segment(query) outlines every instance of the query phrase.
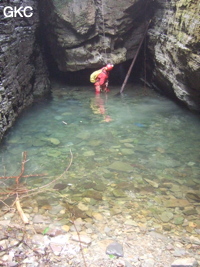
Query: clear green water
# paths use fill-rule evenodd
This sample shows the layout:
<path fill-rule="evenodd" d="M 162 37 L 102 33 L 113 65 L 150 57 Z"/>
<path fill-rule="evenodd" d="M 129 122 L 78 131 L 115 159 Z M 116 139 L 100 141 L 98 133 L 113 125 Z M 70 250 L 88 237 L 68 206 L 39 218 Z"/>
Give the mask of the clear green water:
<path fill-rule="evenodd" d="M 1 160 L 0 164 L 1 176 L 12 176 L 20 174 L 22 152 L 27 150 L 28 156 L 24 175 L 47 173 L 45 178 L 38 177 L 22 179 L 29 189 L 41 186 L 54 179 L 64 172 L 70 161 L 70 149 L 73 154 L 73 162 L 68 172 L 57 182 L 67 186 L 59 191 L 59 195 L 54 189 L 51 194 L 43 192 L 43 197 L 52 201 L 52 193 L 56 204 L 56 198 L 62 201 L 62 196 L 77 204 L 86 197 L 91 209 L 98 209 L 100 205 L 104 205 L 104 209 L 111 215 L 115 213 L 118 208 L 125 217 L 152 226 L 166 224 L 170 224 L 172 229 L 176 228 L 185 229 L 194 223 L 190 230 L 195 233 L 200 224 L 199 218 L 200 176 L 200 153 L 199 149 L 200 139 L 200 118 L 181 108 L 171 101 L 139 86 L 127 86 L 123 96 L 116 95 L 119 91 L 118 87 L 113 87 L 110 93 L 106 95 L 102 94 L 99 99 L 89 87 L 70 87 L 65 85 L 53 84 L 52 99 L 34 105 L 24 112 L 6 136 L 1 144 L 0 153 Z M 165 201 L 174 199 L 185 200 L 190 204 L 182 204 L 175 206 L 165 205 Z M 173 213 L 173 218 L 167 221 L 159 216 L 165 211 Z M 187 193 L 192 193 L 196 200 L 187 199 Z M 14 180 L 3 180 L 2 188 Z M 193 214 L 187 216 L 184 211 L 189 209 L 193 210 Z M 176 223 L 175 218 L 185 218 L 180 223 Z"/>

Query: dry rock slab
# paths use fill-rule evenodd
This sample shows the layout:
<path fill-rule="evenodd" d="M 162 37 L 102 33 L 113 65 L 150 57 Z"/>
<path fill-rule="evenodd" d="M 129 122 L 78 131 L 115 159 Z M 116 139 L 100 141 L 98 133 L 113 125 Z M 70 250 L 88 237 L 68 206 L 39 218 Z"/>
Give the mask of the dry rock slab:
<path fill-rule="evenodd" d="M 114 255 L 118 257 L 122 257 L 124 256 L 123 247 L 120 243 L 116 242 L 113 242 L 107 246 L 106 250 L 106 254 L 110 255 Z"/>
<path fill-rule="evenodd" d="M 197 261 L 193 258 L 180 258 L 182 259 L 178 259 L 173 262 L 171 266 L 172 267 L 197 267 L 199 266 Z"/>

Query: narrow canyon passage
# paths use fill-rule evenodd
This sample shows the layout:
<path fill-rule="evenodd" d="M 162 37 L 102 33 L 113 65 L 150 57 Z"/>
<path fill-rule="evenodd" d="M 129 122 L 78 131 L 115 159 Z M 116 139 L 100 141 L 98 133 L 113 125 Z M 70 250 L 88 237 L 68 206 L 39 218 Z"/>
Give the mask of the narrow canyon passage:
<path fill-rule="evenodd" d="M 41 267 L 195 267 L 200 266 L 200 152 L 199 148 L 200 140 L 200 59 L 199 48 L 200 40 L 199 23 L 200 1 L 188 0 L 47 0 L 0 0 L 0 206 L 0 266 Z M 91 83 L 90 74 L 100 69 L 102 75 Z M 128 83 L 123 87 L 126 76 Z"/>

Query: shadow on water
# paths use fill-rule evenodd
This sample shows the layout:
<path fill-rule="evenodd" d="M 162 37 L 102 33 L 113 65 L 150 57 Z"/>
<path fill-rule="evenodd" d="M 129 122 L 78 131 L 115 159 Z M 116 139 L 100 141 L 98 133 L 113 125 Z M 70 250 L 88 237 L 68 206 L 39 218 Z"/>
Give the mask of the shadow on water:
<path fill-rule="evenodd" d="M 149 227 L 156 227 L 163 230 L 167 223 L 168 231 L 179 231 L 183 233 L 191 221 L 197 226 L 190 229 L 195 235 L 195 231 L 200 225 L 199 217 L 200 182 L 199 178 L 200 170 L 199 136 L 200 128 L 199 118 L 179 107 L 173 102 L 139 86 L 129 86 L 121 96 L 115 97 L 119 91 L 119 87 L 112 87 L 110 94 L 95 95 L 91 87 L 70 87 L 65 85 L 53 84 L 51 100 L 37 104 L 24 112 L 15 125 L 6 136 L 1 146 L 1 176 L 14 175 L 20 171 L 21 155 L 23 151 L 27 151 L 29 160 L 26 164 L 26 173 L 48 173 L 48 177 L 23 179 L 30 189 L 43 185 L 63 172 L 68 164 L 71 150 L 74 156 L 73 163 L 68 173 L 59 181 L 59 185 L 52 185 L 52 193 L 43 193 L 43 199 L 35 196 L 40 211 L 41 202 L 45 201 L 54 205 L 65 196 L 74 206 L 83 201 L 89 210 L 96 210 L 102 202 L 110 213 L 115 208 L 125 217 L 129 216 L 139 223 L 141 219 L 141 210 L 143 210 L 142 222 Z M 193 209 L 193 215 L 188 218 L 187 209 Z M 53 190 L 53 186 L 57 186 L 57 191 Z"/>

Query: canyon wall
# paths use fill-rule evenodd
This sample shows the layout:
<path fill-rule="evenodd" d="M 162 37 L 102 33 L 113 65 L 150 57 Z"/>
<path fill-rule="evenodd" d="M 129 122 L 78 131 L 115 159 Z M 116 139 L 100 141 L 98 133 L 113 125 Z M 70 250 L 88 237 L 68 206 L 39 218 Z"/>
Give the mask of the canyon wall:
<path fill-rule="evenodd" d="M 39 21 L 37 1 L 31 0 L 17 0 L 10 3 L 7 1 L 0 2 L 0 139 L 9 127 L 11 127 L 17 117 L 22 110 L 33 102 L 34 98 L 43 94 L 49 89 L 49 83 L 47 69 L 43 59 L 43 56 L 36 36 L 39 34 Z M 3 11 L 6 6 L 16 7 L 29 6 L 33 7 L 33 17 L 22 17 L 18 15 L 15 17 L 5 17 Z"/>
<path fill-rule="evenodd" d="M 148 33 L 149 37 L 148 47 L 148 51 L 150 51 L 149 70 L 151 71 L 151 79 L 149 80 L 150 84 L 158 90 L 172 96 L 175 96 L 192 110 L 200 111 L 200 1 L 192 0 L 174 0 L 170 1 L 162 0 L 157 0 L 157 7 L 151 28 Z"/>
<path fill-rule="evenodd" d="M 44 30 L 51 53 L 58 66 L 61 71 L 76 71 L 88 68 L 98 68 L 108 62 L 118 64 L 134 57 L 145 30 L 146 22 L 152 14 L 151 9 L 153 0 L 95 0 L 40 0 L 41 17 L 43 18 Z"/>

